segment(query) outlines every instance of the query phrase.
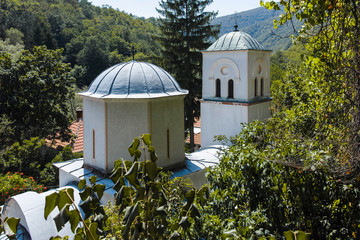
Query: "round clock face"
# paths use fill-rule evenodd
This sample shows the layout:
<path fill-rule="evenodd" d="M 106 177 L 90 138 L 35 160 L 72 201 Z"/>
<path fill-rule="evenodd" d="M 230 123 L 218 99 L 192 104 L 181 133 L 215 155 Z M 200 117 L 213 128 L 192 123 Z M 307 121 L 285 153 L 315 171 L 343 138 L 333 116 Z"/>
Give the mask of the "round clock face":
<path fill-rule="evenodd" d="M 220 71 L 222 75 L 227 75 L 229 72 L 229 68 L 226 66 L 222 66 L 224 67 L 221 67 Z"/>

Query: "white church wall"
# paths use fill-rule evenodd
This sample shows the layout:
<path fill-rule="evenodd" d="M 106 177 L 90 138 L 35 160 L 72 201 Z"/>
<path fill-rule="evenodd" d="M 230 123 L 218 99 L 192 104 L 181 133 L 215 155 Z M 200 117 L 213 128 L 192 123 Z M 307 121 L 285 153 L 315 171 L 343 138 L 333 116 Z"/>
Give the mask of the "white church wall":
<path fill-rule="evenodd" d="M 59 187 L 63 187 L 67 185 L 68 183 L 73 182 L 79 182 L 79 178 L 78 178 L 71 174 L 66 171 L 62 170 L 64 169 L 59 169 Z"/>
<path fill-rule="evenodd" d="M 202 97 L 203 99 L 214 98 L 215 96 L 215 83 L 216 79 L 221 79 L 221 98 L 227 98 L 228 96 L 227 89 L 228 91 L 228 82 L 231 78 L 234 82 L 234 99 L 245 99 L 248 97 L 247 86 L 247 81 L 246 81 L 248 72 L 247 69 L 247 51 L 220 51 L 218 52 L 203 52 L 203 76 Z"/>
<path fill-rule="evenodd" d="M 205 147 L 216 144 L 222 144 L 219 142 L 214 142 L 214 136 L 219 135 L 224 135 L 228 137 L 233 136 L 239 134 L 242 128 L 241 122 L 248 122 L 248 116 L 247 107 L 241 105 L 223 104 L 220 102 L 201 102 L 202 122 L 202 136 L 201 143 L 202 147 Z"/>
<path fill-rule="evenodd" d="M 267 102 L 260 103 L 249 106 L 249 122 L 256 120 L 264 120 L 268 119 L 271 115 L 271 108 L 270 110 L 271 105 L 271 101 L 267 101 Z"/>
<path fill-rule="evenodd" d="M 248 94 L 249 98 L 253 98 L 255 94 L 255 88 L 254 90 L 255 85 L 254 82 L 256 77 L 258 82 L 257 85 L 257 96 L 260 96 L 260 82 L 262 77 L 264 80 L 264 96 L 270 96 L 270 55 L 271 51 L 251 51 L 250 49 L 248 56 L 248 60 L 249 66 L 247 72 L 248 70 L 249 81 L 248 90 Z"/>
<path fill-rule="evenodd" d="M 106 147 L 105 120 L 105 104 L 103 101 L 93 98 L 83 97 L 83 108 L 84 130 L 84 164 L 95 167 L 99 169 L 105 170 L 105 151 Z M 95 150 L 92 149 L 95 145 Z"/>
<path fill-rule="evenodd" d="M 115 160 L 122 158 L 126 160 L 133 160 L 128 151 L 128 148 L 135 137 L 137 137 L 149 132 L 148 115 L 148 101 L 143 99 L 135 100 L 115 100 L 107 100 L 107 138 L 108 164 L 107 171 L 111 171 L 114 165 Z"/>
<path fill-rule="evenodd" d="M 184 164 L 185 159 L 184 142 L 184 96 L 176 96 L 172 97 L 162 98 L 152 100 L 151 109 L 152 114 L 151 117 L 151 125 L 152 141 L 159 158 L 157 162 L 159 166 L 167 168 Z M 167 130 L 169 130 L 169 147 L 168 144 L 168 136 Z"/>

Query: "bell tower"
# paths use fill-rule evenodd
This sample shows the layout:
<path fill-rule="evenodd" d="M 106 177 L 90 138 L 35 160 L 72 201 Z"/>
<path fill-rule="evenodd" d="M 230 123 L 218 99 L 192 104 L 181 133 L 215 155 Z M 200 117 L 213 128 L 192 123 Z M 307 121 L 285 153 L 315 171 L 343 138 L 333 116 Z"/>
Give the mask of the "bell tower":
<path fill-rule="evenodd" d="M 223 135 L 230 137 L 239 134 L 242 128 L 242 123 L 247 123 L 257 119 L 262 120 L 269 118 L 271 114 L 270 109 L 271 100 L 270 93 L 270 50 L 265 50 L 263 46 L 247 33 L 238 30 L 236 25 L 235 30 L 222 36 L 210 46 L 207 50 L 203 51 L 203 69 L 201 110 L 202 126 L 202 139 L 201 146 L 205 147 L 210 145 L 219 144 L 219 142 L 214 142 L 215 135 Z"/>

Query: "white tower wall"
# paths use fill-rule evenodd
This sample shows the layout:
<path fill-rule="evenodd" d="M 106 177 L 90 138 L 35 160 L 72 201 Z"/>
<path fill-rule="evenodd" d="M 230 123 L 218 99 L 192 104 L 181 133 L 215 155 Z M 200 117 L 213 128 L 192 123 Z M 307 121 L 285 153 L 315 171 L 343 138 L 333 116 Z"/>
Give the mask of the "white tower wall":
<path fill-rule="evenodd" d="M 239 31 L 235 31 L 224 35 L 205 51 L 203 51 L 203 79 L 201 109 L 201 146 L 204 147 L 215 144 L 219 144 L 219 142 L 214 142 L 215 135 L 224 135 L 228 138 L 239 134 L 242 129 L 242 123 L 248 123 L 255 120 L 264 120 L 271 116 L 270 108 L 271 104 L 270 91 L 270 51 L 266 50 L 254 39 L 248 34 Z"/>

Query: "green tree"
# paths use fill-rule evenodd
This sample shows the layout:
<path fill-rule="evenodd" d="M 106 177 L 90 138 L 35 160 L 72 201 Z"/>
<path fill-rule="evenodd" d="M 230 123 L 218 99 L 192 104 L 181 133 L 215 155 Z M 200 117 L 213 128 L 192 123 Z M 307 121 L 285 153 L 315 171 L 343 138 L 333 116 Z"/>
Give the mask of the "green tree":
<path fill-rule="evenodd" d="M 86 67 L 86 71 L 87 73 L 84 77 L 83 82 L 78 85 L 88 85 L 104 70 L 109 67 L 109 55 L 110 55 L 109 51 L 108 42 L 106 38 L 100 35 L 96 35 L 98 36 L 93 36 L 89 37 L 83 45 L 84 45 L 83 49 L 78 53 L 77 58 L 77 63 L 81 65 Z"/>
<path fill-rule="evenodd" d="M 65 140 L 69 140 L 70 134 L 68 127 L 71 121 L 68 100 L 74 97 L 70 86 L 74 79 L 70 75 L 70 69 L 69 65 L 62 62 L 61 50 L 47 50 L 46 47 L 34 47 L 33 52 L 27 51 L 23 51 L 20 56 L 15 62 L 11 61 L 10 55 L 6 53 L 1 53 L 0 58 L 0 108 L 1 122 L 7 124 L 5 132 L 0 132 L 1 136 L 0 139 L 2 147 L 11 145 L 24 139 L 29 139 L 32 137 L 49 138 L 59 138 Z"/>
<path fill-rule="evenodd" d="M 356 216 L 360 210 L 358 206 L 359 174 L 358 116 L 359 112 L 359 77 L 357 73 L 359 68 L 359 1 L 303 1 L 291 0 L 278 3 L 272 1 L 265 3 L 266 7 L 279 9 L 282 4 L 286 12 L 275 23 L 283 24 L 294 17 L 305 22 L 299 39 L 304 40 L 307 53 L 302 62 L 287 69 L 285 75 L 272 84 L 272 117 L 264 122 L 256 122 L 245 126 L 225 155 L 219 166 L 210 172 L 209 178 L 213 192 L 213 198 L 216 203 L 212 209 L 215 215 L 230 216 L 227 222 L 242 223 L 233 227 L 234 231 L 240 235 L 254 238 L 270 234 L 278 235 L 284 231 L 299 229 L 310 233 L 314 239 L 357 239 L 359 235 L 359 224 Z M 241 216 L 245 215 L 259 217 L 249 219 L 248 224 L 243 224 Z"/>
<path fill-rule="evenodd" d="M 309 0 L 304 1 L 294 0 L 277 2 L 271 1 L 265 4 L 266 8 L 278 10 L 282 4 L 286 12 L 275 22 L 275 26 L 284 24 L 295 16 L 305 24 L 300 33 L 299 39 L 307 39 L 306 47 L 311 54 L 306 60 L 305 66 L 301 70 L 290 73 L 294 78 L 307 72 L 305 83 L 312 86 L 307 87 L 307 93 L 303 94 L 292 89 L 287 96 L 303 96 L 298 103 L 294 102 L 298 110 L 306 111 L 312 109 L 313 113 L 310 129 L 317 130 L 313 136 L 314 142 L 325 141 L 333 157 L 334 161 L 341 164 L 334 168 L 340 176 L 347 179 L 356 178 L 360 173 L 359 153 L 360 143 L 360 76 L 358 72 L 360 68 L 360 1 L 346 0 L 313 1 Z"/>
<path fill-rule="evenodd" d="M 156 9 L 162 17 L 160 20 L 160 29 L 162 35 L 156 38 L 160 43 L 162 47 L 162 53 L 163 65 L 175 78 L 183 88 L 189 90 L 189 93 L 185 99 L 185 127 L 190 133 L 190 148 L 194 148 L 194 137 L 193 126 L 195 118 L 199 117 L 200 106 L 199 101 L 201 97 L 201 86 L 202 56 L 200 51 L 205 49 L 210 46 L 209 38 L 213 37 L 217 37 L 218 32 L 218 28 L 210 24 L 217 14 L 214 12 L 205 12 L 205 7 L 212 3 L 212 0 L 160 0 L 160 9 Z"/>

